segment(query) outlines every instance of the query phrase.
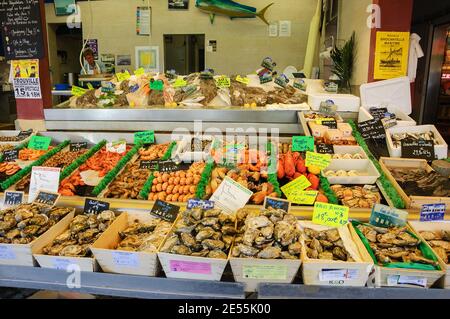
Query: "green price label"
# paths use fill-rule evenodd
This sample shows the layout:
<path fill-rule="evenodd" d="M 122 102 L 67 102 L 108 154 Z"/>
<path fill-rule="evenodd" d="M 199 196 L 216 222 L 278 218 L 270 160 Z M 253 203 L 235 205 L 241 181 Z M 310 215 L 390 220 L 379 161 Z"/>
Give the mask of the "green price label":
<path fill-rule="evenodd" d="M 36 150 L 48 150 L 49 147 L 51 143 L 51 137 L 39 136 L 32 136 L 28 145 L 28 148 Z"/>
<path fill-rule="evenodd" d="M 72 86 L 71 92 L 73 96 L 79 97 L 85 94 L 87 90 L 83 88 L 76 86 Z"/>
<path fill-rule="evenodd" d="M 294 136 L 292 139 L 292 151 L 295 152 L 310 151 L 314 151 L 314 137 L 312 136 Z"/>
<path fill-rule="evenodd" d="M 219 88 L 229 88 L 231 85 L 231 81 L 229 77 L 225 76 L 221 76 L 215 79 L 216 86 Z"/>
<path fill-rule="evenodd" d="M 116 76 L 119 82 L 126 80 L 128 80 L 130 77 L 131 76 L 129 72 L 127 71 L 124 72 L 116 73 Z"/>
<path fill-rule="evenodd" d="M 163 81 L 159 80 L 155 80 L 157 81 L 150 82 L 150 89 L 152 90 L 163 91 L 164 85 Z"/>
<path fill-rule="evenodd" d="M 176 79 L 173 85 L 174 88 L 178 88 L 187 86 L 187 81 L 186 81 L 181 77 L 180 77 Z"/>
<path fill-rule="evenodd" d="M 145 131 L 141 132 L 136 132 L 134 135 L 134 144 L 136 144 L 139 142 L 143 143 L 144 144 L 150 144 L 154 143 L 155 140 L 154 131 Z"/>
<path fill-rule="evenodd" d="M 145 70 L 144 68 L 140 68 L 136 70 L 135 69 L 134 74 L 138 76 L 138 75 L 142 75 L 145 74 Z"/>
<path fill-rule="evenodd" d="M 94 88 L 91 83 L 87 83 L 87 86 L 89 90 L 93 90 Z"/>

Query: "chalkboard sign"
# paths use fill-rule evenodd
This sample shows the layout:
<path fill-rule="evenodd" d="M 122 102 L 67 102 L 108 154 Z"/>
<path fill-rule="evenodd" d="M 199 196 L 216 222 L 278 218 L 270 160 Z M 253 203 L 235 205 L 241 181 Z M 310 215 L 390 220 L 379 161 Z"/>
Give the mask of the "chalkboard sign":
<path fill-rule="evenodd" d="M 434 143 L 433 141 L 417 140 L 402 140 L 401 142 L 402 158 L 416 158 L 425 159 L 429 161 L 435 160 Z"/>
<path fill-rule="evenodd" d="M 373 116 L 374 119 L 383 119 L 386 115 L 388 112 L 387 108 L 376 108 L 374 107 L 369 109 L 369 113 Z"/>
<path fill-rule="evenodd" d="M 141 159 L 139 168 L 142 169 L 156 170 L 158 166 L 159 162 L 158 160 L 142 160 Z"/>
<path fill-rule="evenodd" d="M 317 151 L 317 153 L 324 154 L 334 154 L 334 149 L 333 145 L 327 144 L 325 144 L 321 143 L 323 144 L 318 144 L 316 145 Z"/>
<path fill-rule="evenodd" d="M 321 125 L 327 126 L 328 128 L 333 129 L 337 129 L 337 124 L 336 120 L 322 120 L 321 123 Z"/>
<path fill-rule="evenodd" d="M 179 212 L 180 208 L 179 206 L 173 205 L 163 201 L 159 200 L 157 200 L 152 208 L 150 212 L 150 214 L 158 218 L 160 218 L 169 222 L 173 222 L 176 219 Z"/>
<path fill-rule="evenodd" d="M 22 0 L 6 1 L 2 0 L 0 3 L 0 15 L 2 38 L 4 46 L 5 56 L 7 60 L 33 59 L 38 59 L 43 58 L 44 54 L 43 38 L 41 22 L 40 7 L 39 0 Z"/>
<path fill-rule="evenodd" d="M 39 191 L 33 202 L 34 203 L 44 205 L 51 207 L 53 207 L 56 203 L 60 196 L 60 194 L 58 193 L 49 192 L 45 191 Z"/>
<path fill-rule="evenodd" d="M 24 192 L 10 191 L 5 191 L 4 201 L 4 205 L 3 208 L 5 208 L 21 204 L 23 202 Z"/>
<path fill-rule="evenodd" d="M 190 165 L 190 163 L 177 163 L 171 160 L 167 160 L 169 161 L 163 161 L 159 163 L 159 171 L 162 172 L 172 172 L 181 170 L 185 170 L 189 169 Z"/>
<path fill-rule="evenodd" d="M 264 206 L 264 208 L 268 209 L 271 207 L 275 209 L 281 209 L 287 212 L 289 212 L 291 203 L 289 201 L 277 198 L 267 197 L 265 197 Z"/>
<path fill-rule="evenodd" d="M 8 162 L 13 161 L 19 158 L 19 150 L 15 149 L 11 150 L 8 150 L 3 152 L 3 160 L 4 162 Z"/>
<path fill-rule="evenodd" d="M 89 214 L 95 215 L 107 210 L 109 210 L 110 205 L 109 203 L 87 198 L 85 201 L 84 209 L 84 213 Z"/>
<path fill-rule="evenodd" d="M 87 142 L 80 142 L 78 143 L 70 143 L 70 150 L 71 152 L 75 152 L 89 148 Z"/>
<path fill-rule="evenodd" d="M 34 130 L 30 129 L 26 131 L 20 131 L 17 137 L 21 140 L 22 140 L 30 136 L 33 132 L 33 131 Z"/>
<path fill-rule="evenodd" d="M 372 120 L 361 122 L 357 124 L 358 128 L 358 130 L 361 134 L 364 139 L 371 138 L 377 139 L 382 138 L 386 138 L 386 135 L 384 127 L 380 119 L 375 119 L 373 120 Z"/>

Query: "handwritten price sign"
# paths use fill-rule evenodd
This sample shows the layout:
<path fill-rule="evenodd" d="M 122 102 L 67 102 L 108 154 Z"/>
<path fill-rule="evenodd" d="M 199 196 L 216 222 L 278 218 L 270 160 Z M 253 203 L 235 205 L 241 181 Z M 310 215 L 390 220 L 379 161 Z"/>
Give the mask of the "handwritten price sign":
<path fill-rule="evenodd" d="M 320 203 L 316 202 L 314 206 L 313 215 L 313 223 L 333 227 L 340 227 L 346 225 L 348 222 L 349 207 L 343 206 L 324 203 Z"/>

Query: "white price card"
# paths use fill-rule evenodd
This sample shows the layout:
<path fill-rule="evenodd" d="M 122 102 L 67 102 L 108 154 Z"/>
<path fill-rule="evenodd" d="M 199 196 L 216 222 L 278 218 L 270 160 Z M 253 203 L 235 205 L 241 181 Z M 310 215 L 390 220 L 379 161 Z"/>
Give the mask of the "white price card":
<path fill-rule="evenodd" d="M 390 286 L 404 285 L 408 285 L 426 288 L 427 286 L 427 278 L 424 277 L 414 276 L 390 275 L 388 276 L 387 277 L 387 285 Z"/>
<path fill-rule="evenodd" d="M 213 194 L 210 200 L 215 202 L 215 206 L 230 214 L 234 213 L 241 208 L 245 206 L 253 194 L 253 192 L 226 176 L 225 178 Z"/>
<path fill-rule="evenodd" d="M 16 256 L 13 250 L 11 249 L 13 248 L 6 245 L 0 245 L 0 259 L 8 260 L 12 260 L 16 259 Z"/>
<path fill-rule="evenodd" d="M 138 258 L 137 254 L 129 252 L 113 251 L 112 254 L 113 259 L 113 263 L 117 266 L 126 267 L 130 267 L 137 268 L 139 264 Z"/>
<path fill-rule="evenodd" d="M 32 168 L 31 179 L 29 190 L 29 194 L 28 201 L 29 203 L 33 202 L 36 196 L 40 190 L 45 191 L 57 193 L 58 192 L 60 173 L 61 169 L 52 167 L 42 167 L 36 166 Z"/>
<path fill-rule="evenodd" d="M 13 83 L 15 98 L 18 99 L 41 99 L 41 91 L 40 82 L 39 78 L 14 78 Z"/>
<path fill-rule="evenodd" d="M 357 269 L 323 269 L 319 274 L 319 280 L 322 281 L 340 281 L 353 280 L 358 278 L 359 274 Z"/>

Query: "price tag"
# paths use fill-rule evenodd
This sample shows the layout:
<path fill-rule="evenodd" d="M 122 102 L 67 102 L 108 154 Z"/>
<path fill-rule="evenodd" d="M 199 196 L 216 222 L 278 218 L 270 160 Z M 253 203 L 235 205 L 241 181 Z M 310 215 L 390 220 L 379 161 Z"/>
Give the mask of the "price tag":
<path fill-rule="evenodd" d="M 434 204 L 426 204 L 422 205 L 421 211 L 420 214 L 420 221 L 440 221 L 444 220 L 444 217 L 446 209 L 446 204 L 444 203 L 438 203 Z"/>
<path fill-rule="evenodd" d="M 236 81 L 244 84 L 247 85 L 250 83 L 250 79 L 247 77 L 242 77 L 239 75 L 237 75 L 236 80 Z"/>
<path fill-rule="evenodd" d="M 117 266 L 124 267 L 137 268 L 139 265 L 138 255 L 132 252 L 112 251 L 112 257 L 113 263 Z"/>
<path fill-rule="evenodd" d="M 388 286 L 409 285 L 425 288 L 427 287 L 427 278 L 424 277 L 414 276 L 390 275 L 388 275 L 386 279 L 387 280 L 387 284 Z"/>
<path fill-rule="evenodd" d="M 34 203 L 44 205 L 50 207 L 56 206 L 55 205 L 58 200 L 60 196 L 60 194 L 56 192 L 51 192 L 39 190 L 33 202 Z"/>
<path fill-rule="evenodd" d="M 189 199 L 187 203 L 187 209 L 191 209 L 194 208 L 199 207 L 205 210 L 209 210 L 214 208 L 214 203 L 213 201 L 205 200 Z"/>
<path fill-rule="evenodd" d="M 327 144 L 318 144 L 317 146 L 316 144 L 317 152 L 317 153 L 322 154 L 334 154 L 334 149 L 333 145 Z"/>
<path fill-rule="evenodd" d="M 7 245 L 3 244 L 0 244 L 0 259 L 7 260 L 12 260 L 16 259 L 16 257 L 15 253 L 11 247 Z"/>
<path fill-rule="evenodd" d="M 280 188 L 287 197 L 292 193 L 298 191 L 302 191 L 312 185 L 310 181 L 303 175 L 301 175 L 301 176 L 290 182 L 282 187 Z"/>
<path fill-rule="evenodd" d="M 370 120 L 358 123 L 357 126 L 359 131 L 364 139 L 370 138 L 377 139 L 382 139 L 386 138 L 386 133 L 383 125 L 380 119 L 373 119 L 375 120 Z"/>
<path fill-rule="evenodd" d="M 253 194 L 253 192 L 226 176 L 225 178 L 211 197 L 210 200 L 214 201 L 216 206 L 221 209 L 225 212 L 232 214 L 241 208 L 245 206 L 250 198 Z"/>
<path fill-rule="evenodd" d="M 187 86 L 187 81 L 182 78 L 183 77 L 178 77 L 173 84 L 174 89 L 175 88 L 179 88 Z"/>
<path fill-rule="evenodd" d="M 74 96 L 79 97 L 84 95 L 87 91 L 86 89 L 76 86 L 73 85 L 71 90 L 71 94 Z"/>
<path fill-rule="evenodd" d="M 150 212 L 150 214 L 158 218 L 160 218 L 169 222 L 174 222 L 176 219 L 180 209 L 180 207 L 160 200 L 156 200 L 156 201 Z"/>
<path fill-rule="evenodd" d="M 319 280 L 322 281 L 330 281 L 334 284 L 342 284 L 346 281 L 350 280 L 354 280 L 359 278 L 359 270 L 357 269 L 322 269 L 319 274 Z"/>
<path fill-rule="evenodd" d="M 325 203 L 316 202 L 314 206 L 312 222 L 318 224 L 333 227 L 340 227 L 345 225 L 348 223 L 348 219 L 349 207 L 344 206 Z"/>
<path fill-rule="evenodd" d="M 15 149 L 11 150 L 8 150 L 3 152 L 3 162 L 9 162 L 17 160 L 19 157 L 19 150 Z"/>
<path fill-rule="evenodd" d="M 108 152 L 121 154 L 125 152 L 126 152 L 126 141 L 124 140 L 119 140 L 121 141 L 110 142 L 106 144 L 106 149 Z"/>
<path fill-rule="evenodd" d="M 190 163 L 177 163 L 171 160 L 166 160 L 168 161 L 160 161 L 159 164 L 159 171 L 165 173 L 169 172 L 173 172 L 183 170 L 188 170 L 190 166 Z"/>
<path fill-rule="evenodd" d="M 163 81 L 159 80 L 155 80 L 157 81 L 150 82 L 150 89 L 153 90 L 159 91 L 163 91 L 164 85 Z"/>
<path fill-rule="evenodd" d="M 58 193 L 60 173 L 61 169 L 54 167 L 44 167 L 34 166 L 32 169 L 28 200 L 31 204 L 34 200 L 39 191 L 44 191 L 52 193 Z"/>
<path fill-rule="evenodd" d="M 138 68 L 138 69 L 134 71 L 134 74 L 137 76 L 145 74 L 145 69 L 143 68 Z"/>
<path fill-rule="evenodd" d="M 312 136 L 293 136 L 292 141 L 292 150 L 293 152 L 314 151 L 314 137 Z"/>
<path fill-rule="evenodd" d="M 94 90 L 94 88 L 91 83 L 90 84 L 88 81 L 87 86 L 89 90 Z"/>
<path fill-rule="evenodd" d="M 326 126 L 331 129 L 337 129 L 337 124 L 336 120 L 332 119 L 334 120 L 322 120 L 320 124 Z"/>
<path fill-rule="evenodd" d="M 219 88 L 229 88 L 231 86 L 231 82 L 230 78 L 224 75 L 219 77 L 218 77 L 214 79 L 215 81 L 216 86 Z"/>
<path fill-rule="evenodd" d="M 88 146 L 87 142 L 80 142 L 76 143 L 70 143 L 70 151 L 72 152 L 76 152 L 82 150 L 84 150 L 88 148 Z"/>
<path fill-rule="evenodd" d="M 385 118 L 385 114 L 389 112 L 388 111 L 387 108 L 381 108 L 373 107 L 369 109 L 369 113 L 373 116 L 374 119 L 381 119 Z"/>
<path fill-rule="evenodd" d="M 140 163 L 139 168 L 142 169 L 156 170 L 158 168 L 159 162 L 158 160 L 141 160 Z"/>
<path fill-rule="evenodd" d="M 42 136 L 38 136 L 34 135 L 36 136 L 32 136 L 28 145 L 28 148 L 36 150 L 48 150 L 49 147 L 51 143 L 51 137 Z"/>
<path fill-rule="evenodd" d="M 117 80 L 120 82 L 124 81 L 129 79 L 131 75 L 130 74 L 128 71 L 123 71 L 125 72 L 116 73 Z"/>
<path fill-rule="evenodd" d="M 251 279 L 266 280 L 286 280 L 287 278 L 288 270 L 286 265 L 243 265 L 242 268 L 243 278 Z"/>
<path fill-rule="evenodd" d="M 201 262 L 182 261 L 176 260 L 170 260 L 169 265 L 171 273 L 172 272 L 181 272 L 199 274 L 208 275 L 212 274 L 212 270 L 211 263 Z"/>
<path fill-rule="evenodd" d="M 34 130 L 30 129 L 26 131 L 20 131 L 17 137 L 21 139 L 24 139 L 30 136 L 33 132 L 33 131 Z"/>
<path fill-rule="evenodd" d="M 18 205 L 22 203 L 23 202 L 24 192 L 12 191 L 5 191 L 4 199 L 3 208 L 6 208 Z"/>
<path fill-rule="evenodd" d="M 413 141 L 409 140 L 402 140 L 401 143 L 402 158 L 417 158 L 424 159 L 428 161 L 435 160 L 434 143 L 433 141 L 417 140 Z"/>
<path fill-rule="evenodd" d="M 144 144 L 151 144 L 155 142 L 155 138 L 154 131 L 145 131 L 141 132 L 138 132 L 134 133 L 134 144 L 138 144 L 138 142 L 140 142 Z"/>
<path fill-rule="evenodd" d="M 88 198 L 85 199 L 84 209 L 84 213 L 94 215 L 96 215 L 104 211 L 109 210 L 110 206 L 110 203 L 97 200 Z"/>
<path fill-rule="evenodd" d="M 307 152 L 306 154 L 305 165 L 306 167 L 315 166 L 319 167 L 322 170 L 328 167 L 330 163 L 332 158 L 330 154 L 322 154 L 311 152 Z"/>
<path fill-rule="evenodd" d="M 385 227 L 396 226 L 400 227 L 405 226 L 408 216 L 408 212 L 380 204 L 376 204 L 372 209 L 369 224 L 380 227 Z"/>
<path fill-rule="evenodd" d="M 267 209 L 271 207 L 275 209 L 281 209 L 287 212 L 289 212 L 291 204 L 290 201 L 278 198 L 269 197 L 265 197 L 263 206 Z"/>
<path fill-rule="evenodd" d="M 287 196 L 288 200 L 293 203 L 300 205 L 313 205 L 315 201 L 318 194 L 318 191 L 310 190 L 312 191 L 299 191 L 295 190 Z"/>

